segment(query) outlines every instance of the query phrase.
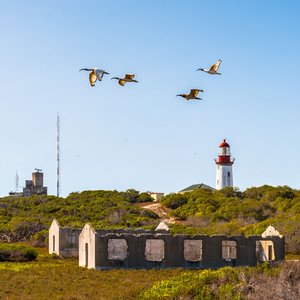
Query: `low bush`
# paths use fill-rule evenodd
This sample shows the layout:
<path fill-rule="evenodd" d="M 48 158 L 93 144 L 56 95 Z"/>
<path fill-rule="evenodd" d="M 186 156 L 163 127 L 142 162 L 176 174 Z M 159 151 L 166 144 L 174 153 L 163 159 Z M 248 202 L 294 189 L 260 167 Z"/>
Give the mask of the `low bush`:
<path fill-rule="evenodd" d="M 244 267 L 236 268 L 226 267 L 216 270 L 209 270 L 189 271 L 179 275 L 156 283 L 149 289 L 144 291 L 139 295 L 139 299 L 164 300 L 175 299 L 179 300 L 198 299 L 217 299 L 221 300 L 244 299 L 251 299 L 255 300 L 266 299 L 300 299 L 300 266 L 299 262 L 287 262 L 285 263 L 272 265 L 267 263 L 253 267 Z"/>
<path fill-rule="evenodd" d="M 27 261 L 31 261 L 36 259 L 38 255 L 37 251 L 34 248 L 23 245 L 11 244 L 7 244 L 4 243 L 0 244 L 0 262 L 3 261 L 22 262 Z"/>
<path fill-rule="evenodd" d="M 48 238 L 49 232 L 48 230 L 43 230 L 36 233 L 36 234 L 31 237 L 30 241 L 30 245 L 34 247 L 47 247 L 48 242 Z"/>

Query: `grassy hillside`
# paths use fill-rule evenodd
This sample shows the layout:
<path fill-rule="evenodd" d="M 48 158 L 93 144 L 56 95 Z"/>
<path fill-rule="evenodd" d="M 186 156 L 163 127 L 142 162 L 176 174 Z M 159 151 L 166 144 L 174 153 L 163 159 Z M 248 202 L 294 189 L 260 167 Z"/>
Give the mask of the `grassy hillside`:
<path fill-rule="evenodd" d="M 48 299 L 50 290 L 52 299 L 179 299 L 183 300 L 196 299 L 265 299 L 269 298 L 300 299 L 300 262 L 285 262 L 278 265 L 270 265 L 266 264 L 252 268 L 224 268 L 217 270 L 185 270 L 181 269 L 155 270 L 120 270 L 96 271 L 78 267 L 78 261 L 70 259 L 63 260 L 46 254 L 47 248 L 36 248 L 40 252 L 37 261 L 19 263 L 13 262 L 0 262 L 0 299 Z M 178 194 L 171 194 L 164 197 L 161 202 L 170 209 L 170 214 L 178 219 L 178 224 L 171 226 L 171 232 L 207 233 L 242 234 L 261 234 L 270 223 L 286 236 L 287 250 L 291 253 L 300 254 L 300 191 L 284 187 L 263 186 L 256 188 L 249 188 L 243 192 L 232 189 L 225 189 L 221 191 L 211 191 L 199 190 L 182 195 Z M 96 227 L 108 228 L 139 227 L 154 228 L 159 222 L 158 216 L 151 211 L 140 208 L 137 203 L 151 201 L 147 194 L 129 190 L 125 192 L 109 191 L 87 191 L 80 193 L 73 193 L 64 199 L 51 196 L 37 196 L 26 198 L 15 198 L 7 197 L 0 199 L 0 239 L 13 241 L 25 239 L 38 241 L 43 244 L 53 218 L 57 218 L 62 226 L 82 227 L 86 222 L 90 222 Z"/>
<path fill-rule="evenodd" d="M 197 190 L 193 192 L 182 194 L 169 194 L 160 201 L 163 205 L 171 209 L 170 214 L 178 220 L 177 224 L 170 227 L 173 233 L 179 232 L 234 235 L 239 234 L 261 234 L 271 223 L 286 237 L 287 253 L 300 254 L 300 191 L 292 189 L 286 186 L 281 187 L 263 186 L 249 188 L 242 192 L 231 188 L 227 188 L 220 191 Z M 79 193 L 73 193 L 65 198 L 59 198 L 52 196 L 37 196 L 25 198 L 18 198 L 6 197 L 0 199 L 0 241 L 15 241 L 27 239 L 34 239 L 41 242 L 47 235 L 47 231 L 54 217 L 58 220 L 62 226 L 82 227 L 86 222 L 91 222 L 94 227 L 101 228 L 143 227 L 154 228 L 159 222 L 158 216 L 151 211 L 140 208 L 136 203 L 141 202 L 147 202 L 152 201 L 148 194 L 130 190 L 123 192 L 101 191 L 86 191 Z"/>
<path fill-rule="evenodd" d="M 85 191 L 81 193 L 73 193 L 65 198 L 59 198 L 52 196 L 36 196 L 25 198 L 20 198 L 6 197 L 0 199 L 0 239 L 14 241 L 28 239 L 34 235 L 36 239 L 44 235 L 55 217 L 62 226 L 83 227 L 86 222 L 91 222 L 95 228 L 104 228 L 154 226 L 159 222 L 158 217 L 155 213 L 140 208 L 133 204 L 137 202 L 152 200 L 146 193 L 140 193 L 133 190 L 129 190 L 125 192 L 109 191 Z"/>
<path fill-rule="evenodd" d="M 70 259 L 63 260 L 52 257 L 46 254 L 46 249 L 39 249 L 38 261 L 22 263 L 0 262 L 0 299 L 49 299 L 49 295 L 54 299 L 78 300 L 83 299 L 122 299 L 126 300 L 135 299 L 163 299 L 167 300 L 176 299 L 186 300 L 195 299 L 285 299 L 297 300 L 300 296 L 300 262 L 288 262 L 273 266 L 267 264 L 252 268 L 224 268 L 217 270 L 188 270 L 179 269 L 157 270 L 118 270 L 96 271 L 78 267 L 78 261 Z"/>
<path fill-rule="evenodd" d="M 138 298 L 147 300 L 178 299 L 184 300 L 195 299 L 210 299 L 219 300 L 246 299 L 258 300 L 265 299 L 286 299 L 295 300 L 300 298 L 300 266 L 299 262 L 287 262 L 272 268 L 267 264 L 252 268 L 243 267 L 241 268 L 233 268 L 227 267 L 216 270 L 204 270 L 184 273 L 154 284 L 151 288 L 140 294 Z"/>
<path fill-rule="evenodd" d="M 78 267 L 78 260 L 71 259 L 63 260 L 47 255 L 45 249 L 39 249 L 39 255 L 37 261 L 22 263 L 0 262 L 0 299 L 20 299 L 24 300 L 39 299 L 67 299 L 71 300 L 90 299 L 104 300 L 111 299 L 138 299 L 140 293 L 144 290 L 149 288 L 156 282 L 182 274 L 183 270 L 178 269 L 170 270 L 120 270 L 98 271 Z"/>
<path fill-rule="evenodd" d="M 254 234 L 260 234 L 265 230 L 268 225 L 274 225 L 286 238 L 288 253 L 300 254 L 300 191 L 292 189 L 286 186 L 280 187 L 264 186 L 260 187 L 254 187 L 247 189 L 243 192 L 231 188 L 227 188 L 220 191 L 198 190 L 189 193 L 181 194 L 171 194 L 164 197 L 161 201 L 165 206 L 173 209 L 171 214 L 181 221 L 181 225 L 173 226 L 172 228 L 173 232 L 183 232 L 213 234 L 224 234 L 228 235 L 241 234 L 249 235 Z"/>

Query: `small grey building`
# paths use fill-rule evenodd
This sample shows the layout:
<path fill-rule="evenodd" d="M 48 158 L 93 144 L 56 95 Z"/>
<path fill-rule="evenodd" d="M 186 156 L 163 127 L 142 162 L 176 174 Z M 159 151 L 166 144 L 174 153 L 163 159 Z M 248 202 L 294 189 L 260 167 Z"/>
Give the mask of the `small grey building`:
<path fill-rule="evenodd" d="M 78 257 L 79 236 L 81 231 L 81 229 L 66 227 L 61 227 L 56 219 L 54 219 L 49 229 L 49 254 L 56 254 L 63 257 L 69 257 L 71 256 Z"/>
<path fill-rule="evenodd" d="M 35 195 L 47 195 L 47 188 L 43 184 L 44 175 L 41 169 L 35 169 L 35 170 L 32 174 L 32 180 L 25 180 L 25 187 L 23 188 L 23 192 L 14 192 L 12 190 L 9 194 L 10 196 L 19 197 L 29 197 Z"/>

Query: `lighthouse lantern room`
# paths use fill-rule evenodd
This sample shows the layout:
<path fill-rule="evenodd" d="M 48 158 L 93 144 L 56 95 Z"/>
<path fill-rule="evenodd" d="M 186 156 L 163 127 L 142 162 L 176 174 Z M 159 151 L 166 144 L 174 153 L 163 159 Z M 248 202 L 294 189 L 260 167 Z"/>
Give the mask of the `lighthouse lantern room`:
<path fill-rule="evenodd" d="M 219 146 L 219 150 L 218 157 L 215 161 L 217 166 L 216 183 L 216 189 L 219 190 L 225 187 L 232 187 L 233 185 L 233 177 L 232 166 L 234 162 L 234 158 L 232 161 L 231 159 L 230 146 L 226 141 L 226 139 L 224 139 Z"/>

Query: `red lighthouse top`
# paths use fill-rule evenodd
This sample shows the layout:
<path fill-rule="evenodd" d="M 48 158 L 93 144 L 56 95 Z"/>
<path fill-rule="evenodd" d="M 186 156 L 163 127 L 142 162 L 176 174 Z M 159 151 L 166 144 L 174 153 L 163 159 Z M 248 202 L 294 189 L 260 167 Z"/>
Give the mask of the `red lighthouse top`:
<path fill-rule="evenodd" d="M 225 165 L 232 165 L 234 161 L 235 160 L 231 161 L 230 146 L 226 141 L 226 139 L 225 139 L 220 143 L 219 148 L 220 148 L 219 152 L 218 157 L 219 158 L 215 159 L 216 164 Z"/>
<path fill-rule="evenodd" d="M 226 141 L 226 139 L 224 139 L 219 146 L 221 148 L 226 147 L 230 148 L 230 146 Z"/>

